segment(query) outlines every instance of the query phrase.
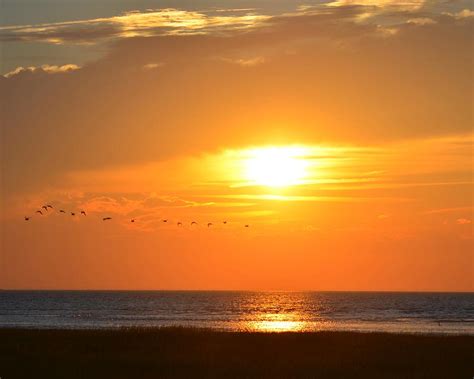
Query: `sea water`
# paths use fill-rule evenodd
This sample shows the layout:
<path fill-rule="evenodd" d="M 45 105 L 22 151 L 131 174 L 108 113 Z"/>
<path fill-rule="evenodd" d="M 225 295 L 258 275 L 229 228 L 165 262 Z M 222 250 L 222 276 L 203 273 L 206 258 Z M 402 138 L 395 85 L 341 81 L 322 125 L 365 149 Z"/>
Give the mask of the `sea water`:
<path fill-rule="evenodd" d="M 69 329 L 135 327 L 163 327 L 174 326 L 195 327 L 234 331 L 321 331 L 325 330 L 439 334 L 465 334 L 474 335 L 474 293 L 405 293 L 383 292 L 263 292 L 231 291 L 0 291 L 0 327 Z"/>

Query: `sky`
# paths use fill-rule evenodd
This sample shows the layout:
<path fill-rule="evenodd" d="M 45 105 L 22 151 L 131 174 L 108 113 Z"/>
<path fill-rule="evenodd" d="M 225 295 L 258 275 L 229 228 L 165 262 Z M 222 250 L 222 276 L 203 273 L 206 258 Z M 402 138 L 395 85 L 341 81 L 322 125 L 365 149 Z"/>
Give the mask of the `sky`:
<path fill-rule="evenodd" d="M 470 1 L 386 0 L 268 1 L 213 1 L 3 0 L 0 14 L 1 183 L 0 224 L 0 289 L 153 289 L 399 291 L 473 291 L 473 36 L 474 10 Z"/>

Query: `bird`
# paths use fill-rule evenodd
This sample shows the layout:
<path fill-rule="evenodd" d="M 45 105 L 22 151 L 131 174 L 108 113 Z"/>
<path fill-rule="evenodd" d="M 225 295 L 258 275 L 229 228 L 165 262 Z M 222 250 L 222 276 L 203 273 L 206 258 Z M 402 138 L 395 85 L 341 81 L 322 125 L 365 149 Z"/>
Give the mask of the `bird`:
<path fill-rule="evenodd" d="M 110 217 L 104 217 L 102 220 L 105 221 L 113 219 Z"/>
<path fill-rule="evenodd" d="M 43 214 L 41 210 L 37 210 L 36 213 L 39 213 L 40 215 L 44 215 Z"/>
<path fill-rule="evenodd" d="M 182 226 L 182 224 L 183 223 L 179 222 L 178 221 L 177 226 Z"/>
<path fill-rule="evenodd" d="M 30 218 L 25 216 L 24 219 L 25 221 L 29 221 Z"/>
<path fill-rule="evenodd" d="M 213 224 L 212 223 L 208 223 L 207 226 L 208 227 L 212 226 Z"/>
<path fill-rule="evenodd" d="M 162 221 L 165 223 L 169 222 L 168 221 L 168 219 L 163 219 Z"/>
<path fill-rule="evenodd" d="M 53 207 L 52 206 L 48 204 L 48 205 L 45 206 L 48 208 L 53 209 Z"/>
<path fill-rule="evenodd" d="M 135 222 L 135 219 L 131 219 L 130 222 L 133 223 Z"/>
<path fill-rule="evenodd" d="M 85 211 L 81 211 L 81 215 L 82 215 L 86 216 L 86 212 Z"/>
<path fill-rule="evenodd" d="M 223 224 L 227 224 L 227 221 L 223 221 Z"/>
<path fill-rule="evenodd" d="M 66 213 L 65 210 L 61 210 L 63 209 L 59 210 L 60 213 Z"/>
<path fill-rule="evenodd" d="M 42 208 L 46 210 L 44 211 L 48 211 L 48 207 L 45 205 L 43 205 Z"/>
<path fill-rule="evenodd" d="M 191 225 L 197 225 L 197 222 L 193 221 L 192 220 Z"/>
<path fill-rule="evenodd" d="M 249 224 L 246 224 L 245 227 L 248 228 L 249 226 Z"/>
<path fill-rule="evenodd" d="M 75 216 L 75 213 L 73 212 L 71 212 L 71 216 Z"/>

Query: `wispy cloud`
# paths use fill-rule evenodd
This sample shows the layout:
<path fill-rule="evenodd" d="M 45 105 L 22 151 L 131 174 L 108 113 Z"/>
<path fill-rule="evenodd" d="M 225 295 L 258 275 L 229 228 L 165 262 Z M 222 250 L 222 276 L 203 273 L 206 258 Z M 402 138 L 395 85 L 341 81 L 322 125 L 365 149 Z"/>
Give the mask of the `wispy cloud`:
<path fill-rule="evenodd" d="M 332 6 L 343 6 L 354 5 L 369 6 L 381 8 L 391 7 L 392 8 L 397 8 L 403 10 L 416 10 L 421 8 L 428 1 L 424 0 L 334 0 L 327 5 Z"/>
<path fill-rule="evenodd" d="M 385 203 L 396 202 L 407 202 L 415 200 L 411 198 L 391 197 L 367 197 L 345 196 L 330 196 L 290 195 L 268 194 L 234 194 L 232 195 L 214 195 L 219 198 L 252 200 L 269 201 L 299 202 L 356 202 L 368 203 L 373 202 L 381 202 Z"/>
<path fill-rule="evenodd" d="M 44 73 L 48 74 L 63 73 L 74 71 L 80 69 L 80 66 L 73 64 L 60 65 L 62 66 L 54 65 L 44 65 L 37 67 L 33 66 L 25 67 L 17 67 L 16 69 L 9 72 L 3 75 L 5 78 L 9 78 L 13 77 L 17 75 L 28 73 Z"/>
<path fill-rule="evenodd" d="M 270 17 L 268 16 L 254 13 L 250 11 L 243 14 L 239 13 L 231 15 L 212 14 L 203 12 L 189 11 L 169 8 L 164 9 L 128 12 L 122 15 L 104 18 L 32 25 L 24 25 L 0 27 L 0 39 L 6 41 L 38 41 L 56 44 L 73 43 L 93 43 L 101 40 L 113 38 L 142 37 L 160 35 L 199 34 L 208 33 L 212 31 L 220 31 L 253 28 Z"/>
<path fill-rule="evenodd" d="M 251 67 L 263 64 L 265 62 L 265 58 L 260 56 L 256 57 L 250 58 L 245 59 L 243 58 L 231 59 L 233 58 L 222 58 L 223 61 L 239 65 L 243 67 Z"/>
<path fill-rule="evenodd" d="M 464 9 L 458 12 L 448 12 L 446 13 L 447 15 L 455 17 L 457 19 L 466 19 L 473 18 L 474 16 L 474 10 L 470 9 Z"/>
<path fill-rule="evenodd" d="M 474 207 L 472 206 L 466 206 L 464 207 L 454 207 L 444 208 L 434 209 L 423 212 L 425 214 L 438 214 L 451 213 L 468 212 L 472 212 L 474 211 Z"/>
<path fill-rule="evenodd" d="M 412 18 L 406 21 L 408 23 L 416 25 L 427 25 L 434 24 L 437 22 L 431 18 L 425 17 L 419 17 L 415 18 Z"/>
<path fill-rule="evenodd" d="M 161 63 L 148 63 L 144 65 L 143 64 L 143 69 L 146 70 L 151 70 L 164 66 L 164 63 L 160 62 Z"/>

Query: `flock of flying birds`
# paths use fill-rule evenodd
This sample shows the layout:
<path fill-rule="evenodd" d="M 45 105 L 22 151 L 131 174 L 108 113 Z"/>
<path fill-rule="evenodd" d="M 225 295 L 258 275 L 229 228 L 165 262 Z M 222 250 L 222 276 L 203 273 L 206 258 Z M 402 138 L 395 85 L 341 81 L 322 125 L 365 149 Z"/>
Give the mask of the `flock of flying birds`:
<path fill-rule="evenodd" d="M 42 212 L 47 212 L 50 210 L 48 209 L 54 210 L 53 206 L 49 204 L 47 204 L 40 207 L 42 208 L 38 210 L 34 213 L 40 215 L 41 217 L 44 213 Z M 102 221 L 107 221 L 112 220 L 112 217 L 107 216 L 102 218 Z M 80 215 L 85 216 L 87 216 L 87 214 L 84 210 L 80 210 Z M 23 220 L 28 221 L 31 219 L 31 216 L 25 216 Z M 190 224 L 191 226 L 198 225 L 197 221 L 192 221 Z M 182 222 L 179 221 L 175 224 L 179 227 L 183 226 Z M 206 227 L 210 227 L 213 226 L 213 222 L 208 222 Z M 59 213 L 65 213 L 63 214 L 69 213 L 62 209 L 59 209 Z M 170 221 L 167 219 L 162 219 L 163 224 L 164 223 L 168 223 Z M 70 212 L 71 217 L 72 216 L 76 216 L 76 212 Z M 248 224 L 244 224 L 245 229 L 251 226 Z M 133 218 L 129 222 L 133 223 L 137 220 Z M 223 224 L 226 225 L 228 221 L 222 221 Z"/>

